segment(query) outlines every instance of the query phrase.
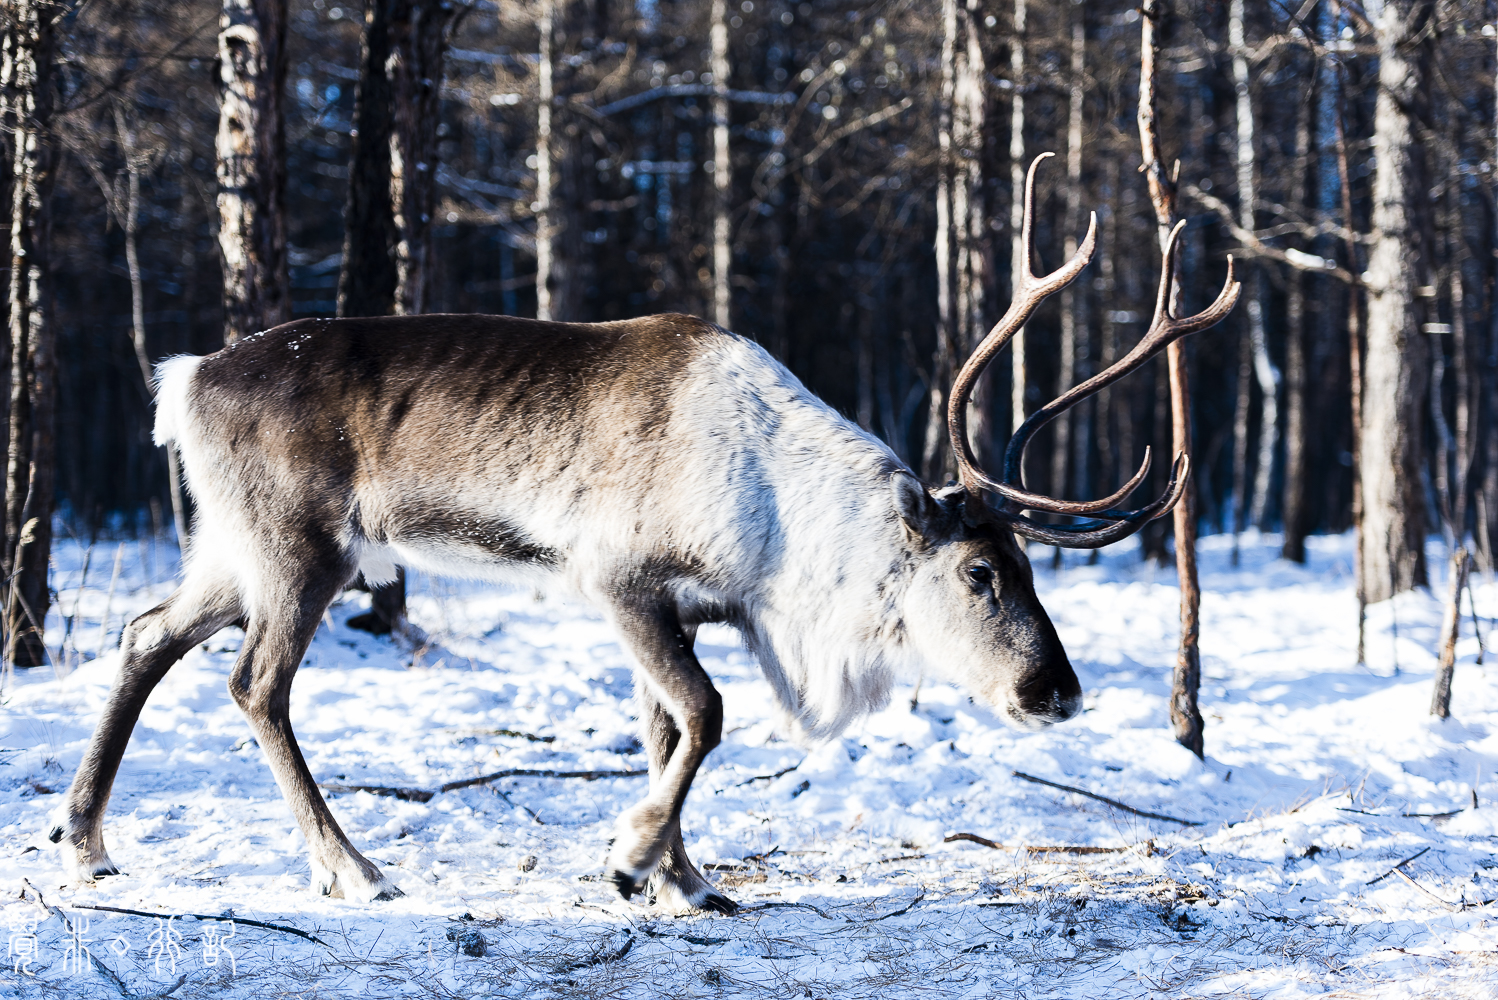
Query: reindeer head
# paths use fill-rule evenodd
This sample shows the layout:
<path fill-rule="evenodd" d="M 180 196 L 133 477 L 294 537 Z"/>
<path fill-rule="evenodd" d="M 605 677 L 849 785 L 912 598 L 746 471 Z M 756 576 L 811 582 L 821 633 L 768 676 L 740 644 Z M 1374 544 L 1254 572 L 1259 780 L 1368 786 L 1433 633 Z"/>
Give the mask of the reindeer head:
<path fill-rule="evenodd" d="M 1066 720 L 1081 710 L 1081 688 L 1052 624 L 1036 596 L 1029 562 L 1015 535 L 1068 548 L 1096 548 L 1126 537 L 1172 509 L 1187 488 L 1189 457 L 1177 454 L 1167 489 L 1156 501 L 1135 510 L 1118 507 L 1144 480 L 1151 462 L 1148 448 L 1138 472 L 1115 494 L 1095 501 L 1066 501 L 1030 492 L 1023 484 L 1023 452 L 1035 433 L 1058 414 L 1135 370 L 1175 340 L 1215 325 L 1233 309 L 1240 291 L 1229 256 L 1227 282 L 1214 303 L 1197 316 L 1175 318 L 1170 305 L 1177 243 L 1185 222 L 1173 228 L 1165 248 L 1154 318 L 1144 337 L 1124 358 L 1036 411 L 1014 432 L 1005 450 L 1003 478 L 993 479 L 980 469 L 967 436 L 967 403 L 980 373 L 1024 324 L 1040 303 L 1073 281 L 1090 260 L 1095 245 L 1096 215 L 1077 253 L 1062 268 L 1041 278 L 1033 274 L 1033 183 L 1039 163 L 1052 154 L 1044 153 L 1033 162 L 1027 176 L 1022 236 L 1024 263 L 1011 305 L 958 373 L 949 399 L 948 424 L 961 484 L 933 491 L 906 474 L 892 477 L 893 500 L 917 560 L 905 601 L 905 625 L 922 658 L 1023 727 L 1034 728 Z M 1070 525 L 1040 524 L 1023 515 L 1025 510 L 1089 519 Z"/>

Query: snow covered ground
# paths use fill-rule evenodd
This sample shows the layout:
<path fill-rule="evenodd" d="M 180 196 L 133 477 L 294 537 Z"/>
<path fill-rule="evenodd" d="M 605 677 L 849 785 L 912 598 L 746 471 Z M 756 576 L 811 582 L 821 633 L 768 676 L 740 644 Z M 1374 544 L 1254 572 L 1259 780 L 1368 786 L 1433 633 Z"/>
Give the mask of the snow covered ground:
<path fill-rule="evenodd" d="M 1427 716 L 1440 604 L 1424 593 L 1371 609 L 1368 668 L 1354 665 L 1355 619 L 1348 538 L 1314 538 L 1307 568 L 1277 560 L 1277 538 L 1248 538 L 1237 569 L 1221 536 L 1202 542 L 1205 764 L 1172 742 L 1166 715 L 1177 600 L 1173 572 L 1142 566 L 1132 551 L 1107 552 L 1097 567 L 1072 554 L 1059 574 L 1037 548 L 1037 583 L 1088 692 L 1084 715 L 1042 734 L 1011 731 L 955 689 L 926 683 L 913 710 L 907 684 L 888 708 L 829 745 L 807 751 L 776 738 L 767 687 L 729 629 L 703 629 L 697 650 L 726 697 L 728 735 L 700 772 L 684 814 L 688 851 L 743 908 L 737 916 L 676 917 L 617 897 L 598 877 L 612 818 L 644 790 L 641 779 L 513 778 L 413 801 L 360 792 L 334 794 L 333 807 L 352 840 L 406 891 L 404 899 L 366 906 L 311 895 L 302 840 L 224 684 L 240 638 L 230 629 L 177 665 L 146 707 L 117 781 L 105 828 L 112 857 L 128 874 L 88 886 L 67 885 L 45 834 L 109 691 L 120 622 L 166 596 L 174 566 L 165 545 L 98 543 L 80 596 L 84 548 L 64 545 L 57 554 L 58 611 L 73 616 L 74 663 L 7 678 L 0 714 L 0 903 L 9 938 L 0 996 L 171 996 L 466 997 L 1494 997 L 1498 992 L 1498 850 L 1498 680 L 1475 663 L 1477 644 L 1465 619 L 1450 720 Z M 313 772 L 324 783 L 425 788 L 505 768 L 634 770 L 645 767 L 632 736 L 630 671 L 618 643 L 592 611 L 553 596 L 415 579 L 412 615 L 447 651 L 412 668 L 393 646 L 344 627 L 359 600 L 336 606 L 299 672 L 292 717 Z M 1198 825 L 1150 819 L 1015 776 L 1018 771 Z M 1476 602 L 1489 627 L 1498 608 L 1498 585 L 1479 579 Z M 1110 848 L 1094 853 L 1026 851 L 1026 845 Z M 971 832 L 1005 849 L 945 838 Z M 112 601 L 106 598 L 117 553 L 121 568 Z M 234 923 L 171 916 L 233 914 Z M 87 908 L 124 907 L 163 919 Z"/>

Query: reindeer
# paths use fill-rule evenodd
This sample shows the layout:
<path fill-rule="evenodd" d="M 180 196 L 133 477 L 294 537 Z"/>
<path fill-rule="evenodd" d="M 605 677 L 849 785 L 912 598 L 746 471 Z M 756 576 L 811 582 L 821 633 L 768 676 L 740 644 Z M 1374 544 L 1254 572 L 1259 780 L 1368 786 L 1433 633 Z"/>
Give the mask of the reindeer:
<path fill-rule="evenodd" d="M 618 818 L 606 861 L 608 877 L 626 899 L 643 890 L 668 907 L 733 912 L 736 904 L 713 889 L 685 854 L 680 813 L 695 771 L 721 738 L 722 699 L 692 651 L 697 626 L 714 621 L 735 626 L 759 661 L 793 737 L 823 741 L 887 702 L 895 675 L 919 668 L 959 683 L 1020 727 L 1040 728 L 1075 716 L 1082 704 L 1080 684 L 1034 589 L 1030 566 L 1016 535 L 1054 545 L 1091 549 L 1127 536 L 1177 503 L 1190 475 L 1187 456 L 1177 456 L 1165 494 L 1137 510 L 1117 506 L 1144 480 L 1150 457 L 1115 495 L 1076 503 L 1029 492 L 1021 479 L 1021 455 L 1036 431 L 1056 414 L 1132 371 L 1175 339 L 1218 323 L 1237 301 L 1232 271 L 1215 303 L 1200 315 L 1178 320 L 1168 305 L 1179 226 L 1166 249 L 1154 319 L 1145 338 L 1122 360 L 1037 411 L 1011 437 L 1000 480 L 981 471 L 966 434 L 967 403 L 977 376 L 1041 303 L 1076 277 L 1094 252 L 1096 215 L 1077 254 L 1054 274 L 1033 275 L 1033 177 L 1042 157 L 1031 166 L 1025 192 L 1023 276 L 1007 311 L 959 372 L 947 416 L 961 482 L 939 490 L 924 483 L 884 444 L 834 412 L 756 344 L 696 318 L 669 314 L 593 325 L 456 315 L 296 321 L 250 337 L 207 357 L 176 357 L 160 365 L 156 442 L 178 448 L 199 513 L 180 588 L 124 630 L 119 674 L 52 834 L 73 874 L 84 881 L 118 873 L 105 848 L 101 821 L 128 737 L 151 690 L 185 652 L 231 624 L 245 631 L 229 684 L 306 839 L 318 891 L 368 902 L 401 894 L 347 839 L 307 768 L 288 719 L 291 682 L 326 608 L 358 572 L 373 584 L 393 579 L 397 563 L 437 574 L 562 584 L 603 610 L 634 660 L 650 792 Z M 1069 526 L 1033 522 L 1023 510 L 1094 518 Z"/>

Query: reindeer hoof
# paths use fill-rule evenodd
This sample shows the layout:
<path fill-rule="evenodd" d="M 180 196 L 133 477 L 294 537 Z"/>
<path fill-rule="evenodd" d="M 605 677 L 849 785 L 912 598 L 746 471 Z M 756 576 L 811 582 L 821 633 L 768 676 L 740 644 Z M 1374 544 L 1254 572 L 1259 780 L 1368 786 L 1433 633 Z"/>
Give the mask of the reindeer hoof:
<path fill-rule="evenodd" d="M 52 828 L 47 835 L 49 841 L 53 843 L 59 843 L 64 834 L 64 829 L 62 825 L 57 825 Z"/>
<path fill-rule="evenodd" d="M 642 886 L 631 876 L 627 873 L 616 869 L 610 872 L 607 877 L 613 884 L 623 899 L 628 900 L 635 894 L 642 891 Z"/>
<path fill-rule="evenodd" d="M 739 908 L 739 904 L 725 896 L 714 892 L 708 894 L 702 901 L 697 904 L 698 908 L 704 911 L 714 912 L 724 915 L 734 915 Z"/>

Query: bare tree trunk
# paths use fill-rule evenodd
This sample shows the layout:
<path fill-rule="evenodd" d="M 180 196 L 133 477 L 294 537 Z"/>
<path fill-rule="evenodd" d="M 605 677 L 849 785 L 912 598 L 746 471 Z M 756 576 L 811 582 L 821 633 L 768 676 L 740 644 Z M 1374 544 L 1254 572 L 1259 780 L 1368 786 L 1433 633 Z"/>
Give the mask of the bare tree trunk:
<path fill-rule="evenodd" d="M 457 5 L 403 0 L 397 4 L 389 26 L 389 82 L 393 114 L 390 142 L 390 194 L 394 209 L 396 281 L 395 308 L 396 315 L 414 315 L 429 311 L 432 282 L 432 214 L 435 210 L 438 135 L 441 107 L 440 97 L 447 28 Z"/>
<path fill-rule="evenodd" d="M 127 125 L 123 109 L 118 103 L 113 107 L 117 140 L 124 154 L 127 175 L 126 200 L 123 209 L 122 229 L 124 233 L 127 268 L 131 289 L 132 313 L 132 344 L 147 395 L 154 398 L 155 390 L 146 339 L 143 286 L 138 250 L 140 183 L 144 159 L 137 148 L 133 128 Z M 169 492 L 179 551 L 185 554 L 189 539 L 177 449 L 169 445 L 166 449 L 169 479 Z"/>
<path fill-rule="evenodd" d="M 449 5 L 405 0 L 371 0 L 366 9 L 355 108 L 355 134 L 351 145 L 343 259 L 339 291 L 339 316 L 415 315 L 428 310 L 432 284 L 432 214 L 435 210 L 438 129 L 446 31 L 455 9 Z M 398 567 L 395 581 L 370 587 L 371 611 L 349 619 L 349 626 L 384 636 L 401 627 L 406 615 L 405 567 Z"/>
<path fill-rule="evenodd" d="M 1171 717 L 1177 741 L 1200 757 L 1204 754 L 1204 722 L 1196 704 L 1200 678 L 1199 629 L 1199 592 L 1195 548 L 1195 485 L 1190 482 L 1173 512 L 1177 566 L 1181 595 L 1181 639 L 1172 684 Z M 1138 115 L 1143 164 L 1150 190 L 1162 251 L 1167 247 L 1170 232 L 1176 220 L 1176 191 L 1173 179 L 1166 174 L 1160 156 L 1155 111 L 1156 72 L 1160 43 L 1169 14 L 1161 0 L 1145 0 L 1142 10 L 1141 63 Z M 1191 455 L 1191 405 L 1185 353 L 1179 339 L 1167 347 L 1172 411 L 1172 435 L 1175 452 Z M 1172 301 L 1179 302 L 1180 292 L 1178 279 L 1169 291 Z"/>
<path fill-rule="evenodd" d="M 392 93 L 387 68 L 390 56 L 390 21 L 393 6 L 401 0 L 366 0 L 350 148 L 348 192 L 344 215 L 345 232 L 339 281 L 337 315 L 347 317 L 390 315 L 394 310 L 397 273 L 395 258 L 396 239 L 391 180 Z"/>
<path fill-rule="evenodd" d="M 405 199 L 393 176 L 392 160 L 403 143 L 396 137 L 393 75 L 407 71 L 392 59 L 392 22 L 405 18 L 408 0 L 366 0 L 350 149 L 343 254 L 339 280 L 337 313 L 342 317 L 381 316 L 395 313 L 400 269 L 397 263 L 398 230 L 396 220 L 397 208 Z M 390 634 L 405 616 L 405 568 L 397 567 L 397 579 L 384 585 L 358 584 L 371 593 L 371 611 L 349 618 L 348 626 L 379 635 Z M 410 100 L 409 85 L 400 96 Z"/>
<path fill-rule="evenodd" d="M 555 89 L 557 34 L 561 20 L 558 0 L 541 0 L 538 28 L 540 36 L 538 77 L 537 158 L 537 195 L 533 208 L 537 222 L 537 318 L 547 320 L 571 319 L 571 270 L 574 264 L 560 245 L 566 222 L 564 201 L 559 188 L 565 158 L 554 116 L 557 98 Z"/>
<path fill-rule="evenodd" d="M 218 41 L 222 92 L 217 144 L 219 239 L 224 275 L 225 343 L 231 343 L 248 334 L 277 325 L 290 319 L 290 296 L 286 254 L 286 222 L 284 208 L 285 168 L 283 101 L 286 66 L 286 0 L 223 0 Z"/>
<path fill-rule="evenodd" d="M 12 0 L 7 23 L 4 80 L 7 126 L 13 130 L 8 305 L 11 386 L 5 506 L 5 615 L 6 659 L 18 666 L 39 666 L 47 660 L 42 629 L 51 600 L 47 577 L 50 562 L 55 473 L 55 329 L 51 314 L 50 261 L 50 200 L 56 163 L 55 141 L 51 133 L 54 108 L 55 20 L 61 12 L 57 5 L 34 0 Z"/>
<path fill-rule="evenodd" d="M 1026 0 L 1014 0 L 1013 31 L 1010 54 L 1010 66 L 1012 86 L 1009 158 L 1011 175 L 1011 290 L 1020 287 L 1022 270 L 1025 265 L 1023 236 L 1022 232 L 1026 167 L 1024 138 L 1025 112 L 1024 86 L 1025 72 Z M 1023 423 L 1025 417 L 1028 376 L 1025 329 L 1021 327 L 1013 336 L 1010 347 L 1012 353 L 1011 408 L 1011 433 Z"/>
<path fill-rule="evenodd" d="M 1441 633 L 1441 645 L 1430 713 L 1442 719 L 1449 717 L 1451 690 L 1460 622 L 1460 600 L 1471 567 L 1471 558 L 1465 547 L 1457 546 L 1452 555 L 1450 569 L 1449 589 Z"/>
<path fill-rule="evenodd" d="M 1451 277 L 1451 300 L 1454 362 L 1456 366 L 1455 379 L 1455 415 L 1454 442 L 1456 450 L 1453 489 L 1453 528 L 1456 541 L 1464 543 L 1468 536 L 1468 510 L 1470 475 L 1475 453 L 1475 443 L 1472 432 L 1474 400 L 1471 373 L 1472 362 L 1465 313 L 1464 275 L 1459 257 Z M 1460 226 L 1460 212 L 1456 212 L 1455 225 Z"/>
<path fill-rule="evenodd" d="M 715 207 L 713 254 L 714 264 L 714 320 L 720 327 L 730 328 L 731 280 L 732 261 L 730 223 L 732 180 L 729 144 L 730 126 L 728 93 L 730 77 L 727 0 L 713 0 L 711 34 L 712 66 L 714 93 L 713 105 L 714 181 Z"/>
<path fill-rule="evenodd" d="M 1248 441 L 1252 386 L 1252 333 L 1242 329 L 1239 334 L 1239 352 L 1236 384 L 1236 398 L 1234 411 L 1232 517 L 1233 545 L 1231 559 L 1233 565 L 1238 565 L 1240 555 L 1239 538 L 1247 523 L 1246 517 L 1248 497 Z M 1247 280 L 1252 293 L 1248 301 L 1250 306 L 1258 302 L 1258 273 L 1257 269 Z"/>
<path fill-rule="evenodd" d="M 1366 598 L 1375 603 L 1424 583 L 1425 506 L 1420 481 L 1422 426 L 1420 400 L 1422 385 L 1417 291 L 1428 264 L 1428 243 L 1420 214 L 1426 190 L 1423 150 L 1413 131 L 1425 105 L 1431 46 L 1423 34 L 1435 8 L 1432 0 L 1387 0 L 1375 24 L 1380 58 L 1374 141 L 1376 161 L 1373 202 L 1373 243 L 1367 271 L 1368 315 L 1364 419 L 1360 466 L 1364 525 L 1361 568 Z"/>
<path fill-rule="evenodd" d="M 1307 373 L 1305 345 L 1305 277 L 1299 269 L 1291 268 L 1287 274 L 1285 399 L 1286 405 L 1285 452 L 1282 489 L 1283 557 L 1294 562 L 1305 563 L 1305 511 L 1307 450 Z M 1297 106 L 1294 153 L 1289 187 L 1292 211 L 1303 211 L 1309 200 L 1308 193 L 1311 138 L 1311 102 L 1309 93 Z"/>
<path fill-rule="evenodd" d="M 943 0 L 942 88 L 936 243 L 935 252 L 938 283 L 938 341 L 933 366 L 923 464 L 928 479 L 946 474 L 949 457 L 945 440 L 945 396 L 958 352 L 969 349 L 982 333 L 984 262 L 980 244 L 987 230 L 981 200 L 982 170 L 980 155 L 984 121 L 983 62 L 973 13 L 959 0 Z M 988 445 L 987 382 L 981 379 L 970 403 L 970 434 L 980 454 Z"/>
<path fill-rule="evenodd" d="M 1357 664 L 1366 663 L 1366 614 L 1367 600 L 1362 569 L 1364 534 L 1361 468 L 1361 443 L 1363 435 L 1363 373 L 1362 316 L 1359 287 L 1351 286 L 1348 290 L 1349 391 L 1351 416 L 1352 492 L 1352 518 L 1355 538 L 1353 575 L 1358 607 Z M 1347 268 L 1354 273 L 1362 273 L 1357 242 L 1353 231 L 1354 221 L 1350 187 L 1351 183 L 1342 108 L 1344 95 L 1340 93 L 1335 121 L 1339 189 L 1344 230 Z"/>
<path fill-rule="evenodd" d="M 1077 249 L 1076 233 L 1080 225 L 1082 186 L 1082 138 L 1085 64 L 1085 31 L 1082 6 L 1075 5 L 1070 8 L 1071 24 L 1071 75 L 1068 94 L 1067 173 L 1066 204 L 1064 222 L 1066 259 L 1070 259 Z M 1076 377 L 1078 295 L 1074 285 L 1068 285 L 1061 294 L 1061 354 L 1056 395 L 1061 396 L 1072 387 Z M 1061 413 L 1055 421 L 1055 438 L 1050 485 L 1051 495 L 1066 496 L 1068 461 L 1070 457 L 1072 440 L 1072 419 L 1070 410 Z M 1058 546 L 1056 556 L 1059 562 L 1061 551 Z"/>

